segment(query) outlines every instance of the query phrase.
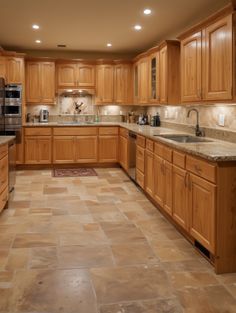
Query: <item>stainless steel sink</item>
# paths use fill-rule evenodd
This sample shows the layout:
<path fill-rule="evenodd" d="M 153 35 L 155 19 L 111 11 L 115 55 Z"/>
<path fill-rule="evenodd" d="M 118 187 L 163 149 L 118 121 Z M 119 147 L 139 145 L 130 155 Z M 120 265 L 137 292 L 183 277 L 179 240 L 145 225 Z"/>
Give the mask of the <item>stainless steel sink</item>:
<path fill-rule="evenodd" d="M 212 142 L 211 140 L 200 137 L 193 136 L 189 135 L 184 135 L 166 134 L 164 135 L 156 135 L 156 136 L 170 140 L 182 143 L 197 143 L 208 142 Z"/>

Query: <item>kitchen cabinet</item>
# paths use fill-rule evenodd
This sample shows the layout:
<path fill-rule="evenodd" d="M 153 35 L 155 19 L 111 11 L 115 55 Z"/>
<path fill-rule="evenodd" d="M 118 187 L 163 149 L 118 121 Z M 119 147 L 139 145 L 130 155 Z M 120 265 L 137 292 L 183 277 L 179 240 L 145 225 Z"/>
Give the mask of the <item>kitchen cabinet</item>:
<path fill-rule="evenodd" d="M 54 136 L 53 139 L 53 163 L 58 164 L 63 163 L 61 164 L 68 163 L 74 163 L 75 161 L 75 137 L 73 136 Z"/>
<path fill-rule="evenodd" d="M 118 104 L 131 104 L 132 102 L 132 65 L 130 64 L 118 64 L 120 65 L 115 65 L 114 70 L 114 102 Z"/>
<path fill-rule="evenodd" d="M 79 136 L 75 138 L 75 162 L 82 163 L 96 163 L 98 159 L 98 140 L 97 136 Z"/>
<path fill-rule="evenodd" d="M 166 41 L 160 46 L 159 57 L 159 80 L 160 104 L 178 104 L 180 101 L 180 45 L 178 41 Z"/>
<path fill-rule="evenodd" d="M 114 66 L 109 64 L 103 64 L 101 65 L 97 65 L 96 70 L 96 104 L 105 104 L 114 103 Z"/>
<path fill-rule="evenodd" d="M 0 213 L 4 208 L 8 200 L 8 146 L 7 144 L 5 145 L 0 146 Z"/>
<path fill-rule="evenodd" d="M 30 104 L 34 104 L 38 103 L 43 104 L 53 104 L 55 100 L 55 66 L 54 62 L 42 62 L 28 61 L 26 67 L 26 102 Z"/>
<path fill-rule="evenodd" d="M 0 77 L 4 78 L 7 84 L 23 84 L 24 82 L 24 60 L 23 58 L 15 57 L 7 57 L 3 56 L 1 57 L 0 58 Z"/>
<path fill-rule="evenodd" d="M 154 187 L 154 156 L 153 152 L 150 151 L 146 149 L 145 154 L 145 191 L 152 197 L 153 197 Z"/>
<path fill-rule="evenodd" d="M 119 162 L 122 167 L 127 171 L 128 171 L 129 161 L 129 152 L 128 135 L 128 130 L 124 129 L 125 128 L 120 128 L 119 145 Z"/>
<path fill-rule="evenodd" d="M 25 139 L 25 164 L 51 164 L 52 160 L 52 152 L 51 154 L 52 147 L 51 140 L 51 136 L 26 136 Z"/>
<path fill-rule="evenodd" d="M 68 87 L 72 88 L 81 87 L 94 87 L 95 85 L 95 67 L 94 65 L 84 64 L 57 64 L 57 84 L 59 88 L 63 88 Z"/>
<path fill-rule="evenodd" d="M 118 160 L 118 143 L 119 145 L 118 136 L 119 131 L 118 127 L 100 127 L 99 130 L 99 145 L 98 143 L 99 149 L 99 162 L 103 163 L 108 162 L 117 162 Z"/>
<path fill-rule="evenodd" d="M 154 165 L 153 169 L 154 173 L 154 198 L 157 203 L 162 207 L 164 206 L 164 201 L 165 185 L 164 166 L 164 160 L 160 157 L 158 155 L 154 155 Z"/>
<path fill-rule="evenodd" d="M 145 138 L 142 136 L 137 135 L 136 142 L 136 181 L 140 187 L 142 187 L 144 190 L 145 174 L 145 147 L 146 141 L 145 143 Z M 130 149 L 132 148 L 131 146 Z M 130 162 L 132 161 L 131 159 Z"/>
<path fill-rule="evenodd" d="M 221 18 L 217 17 L 216 21 L 209 21 L 207 25 L 192 33 L 180 36 L 181 42 L 181 79 L 182 89 L 181 93 L 183 102 L 205 101 L 211 101 L 232 100 L 233 96 L 233 38 L 232 15 L 229 15 Z"/>
<path fill-rule="evenodd" d="M 148 76 L 149 71 L 147 70 L 149 69 L 148 65 L 148 59 L 149 58 L 145 57 L 141 59 L 140 60 L 138 65 L 139 73 L 138 77 L 139 79 L 138 88 L 139 92 L 138 99 L 139 104 L 147 104 L 149 99 L 148 94 L 149 90 L 148 85 L 149 81 Z"/>
<path fill-rule="evenodd" d="M 133 66 L 133 75 L 134 79 L 133 81 L 134 99 L 134 103 L 137 104 L 138 104 L 139 96 L 139 77 L 138 62 L 135 62 Z"/>
<path fill-rule="evenodd" d="M 159 52 L 154 52 L 156 53 L 152 53 L 149 57 L 149 80 L 148 78 L 149 86 L 149 102 L 152 103 L 157 103 L 160 101 L 159 86 Z"/>

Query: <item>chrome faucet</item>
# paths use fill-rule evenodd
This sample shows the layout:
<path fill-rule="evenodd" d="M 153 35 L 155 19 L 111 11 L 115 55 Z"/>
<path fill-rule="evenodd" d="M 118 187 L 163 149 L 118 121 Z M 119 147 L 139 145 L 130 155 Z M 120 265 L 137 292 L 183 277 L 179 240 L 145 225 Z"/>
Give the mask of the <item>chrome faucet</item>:
<path fill-rule="evenodd" d="M 202 137 L 205 136 L 204 131 L 200 129 L 199 122 L 199 111 L 197 109 L 193 108 L 194 109 L 190 109 L 187 114 L 187 117 L 189 117 L 191 112 L 194 111 L 192 112 L 196 112 L 197 122 L 195 128 L 195 135 L 198 136 Z"/>

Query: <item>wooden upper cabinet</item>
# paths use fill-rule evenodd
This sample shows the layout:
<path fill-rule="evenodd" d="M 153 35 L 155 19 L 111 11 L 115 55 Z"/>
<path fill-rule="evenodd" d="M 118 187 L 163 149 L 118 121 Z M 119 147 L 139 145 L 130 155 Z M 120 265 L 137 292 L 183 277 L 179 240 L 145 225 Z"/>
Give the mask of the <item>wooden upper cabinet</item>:
<path fill-rule="evenodd" d="M 95 85 L 95 66 L 93 65 L 81 64 L 58 64 L 57 67 L 57 85 L 62 88 L 65 87 L 75 88 L 78 87 L 94 87 Z"/>
<path fill-rule="evenodd" d="M 60 64 L 58 65 L 57 66 L 57 81 L 58 87 L 76 87 L 77 83 L 77 77 L 76 68 L 76 64 Z"/>
<path fill-rule="evenodd" d="M 174 40 L 172 41 L 166 41 L 160 46 L 159 57 L 159 81 L 160 103 L 163 104 L 180 104 L 180 43 Z"/>
<path fill-rule="evenodd" d="M 129 64 L 119 64 L 121 65 L 116 65 L 114 68 L 114 102 L 120 104 L 127 104 L 132 103 L 132 66 Z"/>
<path fill-rule="evenodd" d="M 15 84 L 19 84 L 24 82 L 24 61 L 22 58 L 8 57 L 7 60 L 7 82 L 10 83 Z"/>
<path fill-rule="evenodd" d="M 78 65 L 77 71 L 78 79 L 78 85 L 81 87 L 94 87 L 95 85 L 95 67 L 92 65 Z"/>
<path fill-rule="evenodd" d="M 205 71 L 204 76 L 205 80 L 204 85 L 203 95 L 206 100 L 231 100 L 233 95 L 232 96 L 233 65 L 233 61 L 232 57 L 233 49 L 232 21 L 232 14 L 212 24 L 205 29 Z"/>
<path fill-rule="evenodd" d="M 139 77 L 138 62 L 136 62 L 133 66 L 133 79 L 134 77 L 133 82 L 133 96 L 135 104 L 137 104 L 139 100 Z"/>
<path fill-rule="evenodd" d="M 26 78 L 26 99 L 27 103 L 43 103 L 50 104 L 54 103 L 55 97 L 55 66 L 54 62 L 36 62 L 27 62 L 26 70 L 27 74 Z"/>
<path fill-rule="evenodd" d="M 201 63 L 202 59 L 201 54 L 202 56 L 202 32 L 200 31 L 188 37 L 181 42 L 181 95 L 182 101 L 186 102 L 191 101 L 197 101 L 201 100 L 202 96 L 202 90 L 201 79 L 202 67 Z"/>
<path fill-rule="evenodd" d="M 140 59 L 138 66 L 139 73 L 138 76 L 139 79 L 138 84 L 138 101 L 140 104 L 144 104 L 148 103 L 148 91 L 149 93 L 148 84 L 149 81 L 148 76 L 148 72 L 149 74 L 148 67 L 148 59 L 147 57 Z"/>
<path fill-rule="evenodd" d="M 96 104 L 100 104 L 113 103 L 114 101 L 113 84 L 114 86 L 114 66 L 112 65 L 107 64 L 105 65 L 98 65 L 96 71 Z"/>
<path fill-rule="evenodd" d="M 6 62 L 5 57 L 0 57 L 0 77 L 4 78 L 6 80 L 7 75 Z"/>
<path fill-rule="evenodd" d="M 149 101 L 152 103 L 158 103 L 160 99 L 159 90 L 159 52 L 158 52 L 151 54 L 149 57 Z"/>

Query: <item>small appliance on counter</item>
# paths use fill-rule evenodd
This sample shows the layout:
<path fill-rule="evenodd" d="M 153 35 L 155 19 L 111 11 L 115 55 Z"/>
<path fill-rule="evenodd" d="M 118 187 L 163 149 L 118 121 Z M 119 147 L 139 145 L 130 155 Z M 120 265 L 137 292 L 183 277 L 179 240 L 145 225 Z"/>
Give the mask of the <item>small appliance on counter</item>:
<path fill-rule="evenodd" d="M 157 114 L 152 117 L 151 120 L 150 126 L 157 127 L 159 127 L 161 123 L 160 118 L 160 116 L 158 112 Z"/>
<path fill-rule="evenodd" d="M 42 123 L 48 123 L 49 119 L 49 111 L 45 109 L 41 109 L 40 112 L 39 122 Z"/>
<path fill-rule="evenodd" d="M 148 125 L 148 116 L 144 114 L 140 114 L 138 119 L 138 123 L 136 124 L 143 125 Z"/>

